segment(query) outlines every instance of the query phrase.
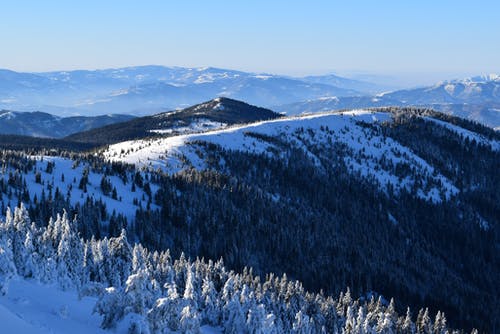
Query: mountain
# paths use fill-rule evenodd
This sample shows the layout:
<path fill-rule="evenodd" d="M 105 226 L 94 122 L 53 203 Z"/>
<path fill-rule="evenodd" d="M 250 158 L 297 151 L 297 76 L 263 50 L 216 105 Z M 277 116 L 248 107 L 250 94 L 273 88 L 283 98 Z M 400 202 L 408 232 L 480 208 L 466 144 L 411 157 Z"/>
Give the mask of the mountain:
<path fill-rule="evenodd" d="M 461 80 L 455 80 L 442 82 L 430 87 L 419 88 L 407 90 L 403 90 L 382 94 L 381 96 L 401 101 L 401 102 L 413 105 L 432 104 L 451 104 L 464 103 L 471 104 L 500 103 L 500 76 L 492 74 L 488 76 L 473 77 Z"/>
<path fill-rule="evenodd" d="M 3 110 L 0 113 L 0 134 L 19 135 L 36 137 L 57 138 L 61 138 L 69 135 L 73 133 L 84 131 L 114 123 L 127 121 L 135 117 L 127 115 L 105 115 L 90 117 L 77 116 L 71 117 L 60 117 L 41 112 L 19 112 Z"/>
<path fill-rule="evenodd" d="M 309 82 L 301 79 L 276 75 L 252 73 L 207 67 L 203 68 L 193 68 L 150 66 L 140 66 L 114 69 L 87 71 L 83 70 L 36 73 L 21 73 L 5 70 L 0 71 L 0 108 L 12 110 L 29 111 L 38 110 L 63 116 L 76 115 L 91 115 L 115 113 L 144 115 L 188 106 L 205 101 L 215 96 L 228 97 L 247 101 L 254 104 L 265 106 L 277 105 L 326 96 L 348 96 L 361 94 L 353 89 L 329 84 Z M 354 84 L 346 79 L 347 86 Z M 338 84 L 345 83 L 339 78 Z"/>
<path fill-rule="evenodd" d="M 273 110 L 275 110 L 286 115 L 297 115 L 310 113 L 323 112 L 337 110 L 344 110 L 360 108 L 380 107 L 391 106 L 399 106 L 403 104 L 400 101 L 391 99 L 389 97 L 369 96 L 357 96 L 355 97 L 327 97 L 288 104 L 273 107 Z"/>
<path fill-rule="evenodd" d="M 102 154 L 110 160 L 142 165 L 147 162 L 145 167 L 163 168 L 167 173 L 174 173 L 185 168 L 193 167 L 203 170 L 211 167 L 204 161 L 206 154 L 198 154 L 214 145 L 228 151 L 241 151 L 247 154 L 260 154 L 285 158 L 280 151 L 281 145 L 290 145 L 300 147 L 305 151 L 305 155 L 314 162 L 316 168 L 324 169 L 328 160 L 322 162 L 321 155 L 325 154 L 319 150 L 307 151 L 308 146 L 324 145 L 333 139 L 346 145 L 351 156 L 361 155 L 365 157 L 359 161 L 347 159 L 348 168 L 354 172 L 358 172 L 366 178 L 374 180 L 383 188 L 389 187 L 394 191 L 398 192 L 403 188 L 417 192 L 417 196 L 433 201 L 440 201 L 456 194 L 458 189 L 442 175 L 435 175 L 435 170 L 412 152 L 395 141 L 387 141 L 382 134 L 367 135 L 366 130 L 367 125 L 393 122 L 392 115 L 384 110 L 379 112 L 360 110 L 337 113 L 317 113 L 305 116 L 278 119 L 208 131 L 198 134 L 187 134 L 162 138 L 141 139 L 136 141 L 129 141 L 112 145 Z M 427 122 L 435 122 L 459 135 L 488 147 L 494 151 L 500 151 L 500 141 L 488 138 L 432 118 L 433 113 L 429 112 L 428 116 L 421 116 Z M 403 182 L 394 174 L 380 166 L 382 156 L 386 163 L 392 159 L 394 163 L 411 165 L 419 178 L 430 178 L 421 184 L 422 188 L 415 188 L 414 180 L 408 178 Z M 438 187 L 429 187 L 429 184 L 441 185 Z M 309 133 L 304 133 L 305 129 L 311 129 Z M 385 141 L 383 146 L 378 145 Z"/>
<path fill-rule="evenodd" d="M 63 210 L 76 219 L 72 228 L 78 230 L 81 239 L 101 244 L 87 247 L 86 259 L 95 253 L 96 269 L 87 276 L 115 289 L 98 295 L 115 304 L 105 310 L 118 310 L 126 300 L 125 279 L 110 275 L 121 271 L 97 263 L 112 256 L 98 254 L 116 249 L 117 254 L 125 254 L 116 246 L 122 229 L 126 229 L 131 244 L 139 242 L 153 252 L 169 249 L 170 255 L 180 259 L 176 268 L 188 258 L 223 259 L 227 270 L 245 271 L 274 282 L 275 277 L 298 279 L 310 291 L 338 294 L 349 286 L 349 294 L 362 301 L 381 294 L 381 301 L 396 297 L 395 310 L 405 313 L 407 304 L 414 310 L 429 306 L 431 312 L 444 311 L 450 326 L 492 331 L 499 323 L 496 314 L 498 263 L 500 183 L 497 171 L 500 148 L 500 135 L 489 128 L 455 117 L 422 109 L 400 108 L 322 113 L 297 117 L 276 118 L 276 114 L 246 105 L 249 114 L 237 120 L 252 118 L 261 120 L 247 124 L 191 126 L 194 117 L 229 112 L 217 120 L 226 123 L 241 114 L 231 112 L 231 105 L 242 106 L 241 102 L 217 99 L 176 113 L 190 121 L 172 130 L 172 113 L 162 115 L 148 127 L 141 125 L 140 130 L 161 130 L 164 137 L 155 136 L 117 143 L 88 154 L 46 150 L 0 151 L 4 164 L 0 178 L 0 209 L 24 203 L 28 213 L 16 215 L 16 222 L 29 214 L 35 228 L 46 226 L 50 217 Z M 177 276 L 178 295 L 183 295 L 187 271 L 176 269 L 185 274 Z M 36 247 L 49 240 L 45 232 L 33 232 Z M 171 277 L 168 272 L 162 271 L 152 276 L 159 283 Z M 225 281 L 214 278 L 215 289 L 223 295 Z M 293 284 L 285 288 L 286 278 L 276 279 L 281 291 L 291 291 Z M 20 268 L 20 275 L 40 275 Z M 26 242 L 5 242 L 19 248 Z M 249 278 L 234 287 L 258 281 Z M 30 235 L 16 223 L 21 235 Z M 153 281 L 143 286 L 164 286 Z M 55 262 L 35 260 L 45 266 Z M 158 254 L 146 257 L 156 262 Z M 200 276 L 195 286 L 199 287 L 203 280 Z M 134 268 L 143 268 L 135 259 Z M 63 233 L 49 232 L 55 238 Z M 52 226 L 49 231 L 64 231 Z M 44 273 L 40 279 L 51 281 Z M 307 316 L 315 313 L 308 308 Z"/>
<path fill-rule="evenodd" d="M 181 85 L 164 82 L 157 82 L 133 86 L 129 88 L 112 92 L 98 100 L 82 104 L 81 108 L 94 110 L 94 112 L 103 112 L 107 110 L 126 110 L 138 114 L 144 114 L 167 108 L 185 107 L 218 96 L 248 101 L 250 103 L 265 106 L 281 104 L 291 101 L 297 101 L 325 96 L 331 96 L 360 95 L 355 91 L 322 84 L 308 83 L 299 80 L 267 75 L 248 75 L 242 76 L 238 75 L 217 77 L 212 74 L 200 74 L 194 82 Z"/>
<path fill-rule="evenodd" d="M 126 122 L 118 123 L 95 129 L 71 135 L 66 138 L 71 141 L 101 144 L 115 143 L 121 141 L 150 136 L 157 134 L 172 134 L 196 132 L 216 128 L 225 127 L 233 124 L 246 123 L 276 118 L 282 116 L 267 109 L 253 106 L 243 102 L 221 97 L 187 108 L 181 110 L 166 112 L 154 115 L 137 118 Z"/>
<path fill-rule="evenodd" d="M 198 313 L 204 310 L 206 298 L 192 297 L 191 291 L 213 291 L 226 315 L 243 305 L 265 305 L 258 313 L 273 314 L 288 333 L 297 314 L 317 319 L 309 323 L 325 326 L 327 332 L 341 332 L 349 319 L 373 312 L 367 325 L 399 324 L 405 321 L 393 313 L 405 314 L 410 305 L 409 319 L 417 319 L 419 328 L 432 322 L 427 315 L 445 312 L 448 326 L 491 332 L 500 325 L 497 313 L 499 265 L 500 176 L 498 172 L 500 133 L 470 121 L 422 108 L 382 108 L 276 118 L 277 114 L 268 114 L 269 118 L 246 124 L 200 126 L 195 121 L 178 127 L 147 128 L 165 133 L 121 142 L 86 153 L 45 150 L 1 150 L 0 210 L 22 204 L 26 207 L 4 217 L 10 222 L 0 237 L 0 261 L 8 261 L 11 248 L 18 275 L 67 286 L 89 281 L 95 283 L 83 290 L 100 299 L 96 308 L 105 328 L 137 316 L 136 326 L 161 326 L 169 305 L 196 299 Z M 219 99 L 191 108 L 190 116 L 216 114 L 233 102 Z M 24 263 L 39 263 L 41 270 L 32 270 Z M 57 218 L 57 213 L 65 210 L 69 219 Z M 39 252 L 22 252 L 32 244 Z M 11 304 L 24 305 L 14 294 Z M 128 253 L 125 240 L 136 247 Z M 201 260 L 192 264 L 191 259 L 212 259 L 208 264 Z M 89 266 L 81 274 L 79 263 Z M 75 251 L 66 251 L 65 245 L 73 245 Z M 246 308 L 234 314 L 250 314 Z M 224 318 L 214 324 L 226 326 Z M 268 290 L 276 286 L 278 296 Z M 391 309 L 388 316 L 381 307 Z M 81 254 L 77 260 L 69 255 Z"/>
<path fill-rule="evenodd" d="M 386 106 L 417 106 L 430 108 L 480 122 L 494 128 L 500 127 L 500 77 L 496 75 L 490 75 L 457 80 L 442 82 L 430 87 L 401 90 L 379 94 L 374 96 L 348 97 L 327 97 L 273 107 L 276 111 L 292 115 L 310 112 L 356 108 L 362 108 Z"/>
<path fill-rule="evenodd" d="M 365 81 L 356 80 L 342 77 L 334 74 L 328 74 L 326 75 L 322 75 L 310 76 L 302 77 L 301 80 L 312 83 L 324 84 L 349 89 L 367 94 L 377 94 L 387 90 L 388 87 L 377 84 Z"/>

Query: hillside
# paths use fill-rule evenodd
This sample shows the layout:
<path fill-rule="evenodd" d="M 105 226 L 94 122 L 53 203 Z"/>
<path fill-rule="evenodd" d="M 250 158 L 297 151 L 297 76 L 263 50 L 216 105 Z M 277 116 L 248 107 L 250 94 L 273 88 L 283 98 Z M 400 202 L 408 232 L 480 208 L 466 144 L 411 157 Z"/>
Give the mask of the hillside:
<path fill-rule="evenodd" d="M 91 143 L 85 143 L 53 138 L 44 138 L 28 136 L 12 135 L 6 135 L 0 134 L 0 149 L 15 150 L 26 151 L 30 152 L 35 151 L 35 152 L 42 151 L 72 151 L 77 152 L 88 151 L 99 146 Z"/>
<path fill-rule="evenodd" d="M 216 99 L 187 108 L 180 110 L 161 113 L 156 115 L 137 118 L 130 121 L 111 125 L 105 127 L 71 135 L 66 138 L 67 140 L 80 142 L 100 144 L 108 144 L 138 138 L 153 136 L 156 134 L 173 134 L 185 132 L 199 132 L 213 128 L 224 127 L 233 124 L 252 122 L 280 117 L 280 115 L 275 113 L 270 110 L 253 106 L 242 102 L 226 98 L 216 98 Z"/>
<path fill-rule="evenodd" d="M 127 121 L 135 117 L 128 115 L 105 115 L 90 117 L 81 116 L 63 117 L 58 117 L 47 113 L 39 112 L 19 112 L 3 110 L 0 113 L 0 134 L 19 135 L 35 137 L 54 138 L 62 138 L 74 133 L 85 131 L 92 129 L 115 123 Z"/>
<path fill-rule="evenodd" d="M 334 333 L 348 331 L 355 333 L 376 332 L 450 331 L 444 312 L 438 312 L 435 316 L 427 309 L 420 309 L 414 318 L 409 308 L 403 313 L 397 314 L 394 300 L 388 301 L 382 297 L 354 298 L 348 290 L 335 297 L 307 292 L 300 282 L 289 280 L 285 275 L 279 277 L 272 274 L 262 279 L 248 270 L 237 273 L 226 269 L 221 261 L 187 260 L 184 255 L 173 259 L 168 251 L 153 253 L 139 244 L 130 245 L 124 230 L 118 237 L 86 240 L 80 238 L 74 224 L 64 214 L 49 222 L 47 226 L 37 227 L 28 219 L 26 210 L 22 207 L 6 213 L 6 219 L 0 222 L 0 319 L 3 323 L 2 329 L 12 333 L 104 333 L 131 334 L 174 332 L 208 334 L 231 333 Z M 15 241 L 24 238 L 24 243 Z"/>
<path fill-rule="evenodd" d="M 413 310 L 428 307 L 430 312 L 445 311 L 449 326 L 469 329 L 475 327 L 488 333 L 499 324 L 496 309 L 499 254 L 500 180 L 498 170 L 500 136 L 495 131 L 475 123 L 428 110 L 392 108 L 331 113 L 274 119 L 248 124 L 236 124 L 201 132 L 180 128 L 179 133 L 118 143 L 96 153 L 82 154 L 59 152 L 57 156 L 20 152 L 2 151 L 3 168 L 0 177 L 0 198 L 2 209 L 23 202 L 36 226 L 45 226 L 51 217 L 65 209 L 71 218 L 76 215 L 76 227 L 84 240 L 118 237 L 124 227 L 131 242 L 140 242 L 152 251 L 170 250 L 173 257 L 216 259 L 222 257 L 228 270 L 244 271 L 247 266 L 263 278 L 270 273 L 300 280 L 307 290 L 336 295 L 348 287 L 355 298 L 381 294 L 385 299 L 396 298 L 395 309 L 402 315 L 408 304 Z"/>

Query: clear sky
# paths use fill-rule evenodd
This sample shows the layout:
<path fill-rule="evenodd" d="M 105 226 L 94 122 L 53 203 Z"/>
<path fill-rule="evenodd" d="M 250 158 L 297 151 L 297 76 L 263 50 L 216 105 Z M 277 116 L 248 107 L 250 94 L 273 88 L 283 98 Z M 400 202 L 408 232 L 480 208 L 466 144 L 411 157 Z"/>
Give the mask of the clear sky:
<path fill-rule="evenodd" d="M 500 1 L 424 0 L 342 0 L 298 0 L 235 0 L 231 1 L 213 0 L 66 0 L 0 0 L 0 67 L 20 71 L 40 71 L 83 68 L 88 69 L 150 64 L 188 66 L 209 66 L 274 73 L 303 74 L 333 71 L 346 73 L 357 71 L 375 73 L 468 73 L 472 74 L 500 72 Z"/>

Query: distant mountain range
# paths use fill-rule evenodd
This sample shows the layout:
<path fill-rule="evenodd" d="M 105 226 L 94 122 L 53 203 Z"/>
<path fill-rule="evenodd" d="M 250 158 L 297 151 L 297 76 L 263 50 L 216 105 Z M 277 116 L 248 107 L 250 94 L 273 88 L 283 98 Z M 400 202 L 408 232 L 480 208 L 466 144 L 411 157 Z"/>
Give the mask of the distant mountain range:
<path fill-rule="evenodd" d="M 280 75 L 251 73 L 240 71 L 215 68 L 194 68 L 151 66 L 142 66 L 90 71 L 84 70 L 38 73 L 21 73 L 0 69 L 0 108 L 19 111 L 41 111 L 60 116 L 71 116 L 80 115 L 91 116 L 114 113 L 141 116 L 185 108 L 218 97 L 225 97 L 240 100 L 290 115 L 330 110 L 387 106 L 414 106 L 427 107 L 484 123 L 495 128 L 500 128 L 500 77 L 496 75 L 481 76 L 458 80 L 444 81 L 432 86 L 384 92 L 384 86 L 373 83 L 349 79 L 332 74 L 294 78 Z"/>
<path fill-rule="evenodd" d="M 420 88 L 401 90 L 371 96 L 339 97 L 327 97 L 285 105 L 277 106 L 272 109 L 291 115 L 321 111 L 384 106 L 418 106 L 430 108 L 481 122 L 495 128 L 500 127 L 500 75 L 490 75 L 457 80 L 441 82 L 433 86 Z"/>
<path fill-rule="evenodd" d="M 52 138 L 61 138 L 77 132 L 85 131 L 90 129 L 102 127 L 109 124 L 127 121 L 134 118 L 135 116 L 114 114 L 112 115 L 105 115 L 90 117 L 77 116 L 71 117 L 60 117 L 41 112 L 20 112 L 0 110 L 0 134 L 19 135 Z"/>
<path fill-rule="evenodd" d="M 267 107 L 274 105 L 289 103 L 326 96 L 349 96 L 366 94 L 377 89 L 375 85 L 359 81 L 330 76 L 322 80 L 318 77 L 294 78 L 276 75 L 251 73 L 217 68 L 193 68 L 150 66 L 141 66 L 115 69 L 88 71 L 83 70 L 39 73 L 20 73 L 7 70 L 0 70 L 0 108 L 12 110 L 27 111 L 37 110 L 60 115 L 91 115 L 117 113 L 149 114 L 161 111 L 185 107 L 219 96 L 234 98 Z"/>

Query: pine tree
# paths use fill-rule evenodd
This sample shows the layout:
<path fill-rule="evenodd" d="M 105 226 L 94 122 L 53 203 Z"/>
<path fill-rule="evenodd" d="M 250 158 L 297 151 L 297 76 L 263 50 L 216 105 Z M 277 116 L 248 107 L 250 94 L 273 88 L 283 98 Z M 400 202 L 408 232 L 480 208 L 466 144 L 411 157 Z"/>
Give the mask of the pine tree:
<path fill-rule="evenodd" d="M 118 321 L 122 319 L 124 315 L 124 307 L 123 292 L 112 287 L 106 289 L 104 294 L 100 297 L 95 306 L 94 311 L 103 317 L 101 324 L 102 329 L 109 329 L 115 327 Z"/>
<path fill-rule="evenodd" d="M 213 326 L 218 325 L 220 320 L 220 305 L 217 293 L 211 280 L 206 277 L 203 279 L 202 290 L 202 308 L 203 312 L 202 317 L 203 321 Z"/>
<path fill-rule="evenodd" d="M 16 268 L 14 262 L 14 257 L 11 249 L 11 245 L 9 241 L 2 232 L 3 232 L 0 227 L 0 294 L 3 295 L 7 294 L 8 290 L 9 283 L 12 278 L 16 276 Z"/>
<path fill-rule="evenodd" d="M 226 333 L 241 333 L 245 325 L 246 320 L 237 294 L 235 294 L 229 302 L 224 306 L 223 311 L 224 316 L 223 321 L 223 326 Z"/>
<path fill-rule="evenodd" d="M 293 324 L 293 333 L 296 334 L 312 334 L 313 330 L 311 324 L 310 318 L 300 310 L 296 315 Z"/>
<path fill-rule="evenodd" d="M 160 333 L 167 330 L 174 331 L 178 331 L 180 324 L 180 319 L 179 315 L 181 311 L 181 305 L 177 289 L 174 282 L 172 282 L 167 285 L 167 297 L 157 299 L 153 307 L 148 312 L 148 319 L 151 325 L 152 331 Z"/>
<path fill-rule="evenodd" d="M 415 326 L 413 322 L 412 322 L 410 309 L 408 306 L 407 310 L 406 315 L 403 322 L 402 327 L 402 329 L 403 333 L 407 334 L 411 334 L 415 333 Z"/>
<path fill-rule="evenodd" d="M 435 318 L 434 327 L 434 333 L 437 334 L 443 334 L 445 333 L 447 329 L 446 320 L 444 313 L 438 311 Z"/>
<path fill-rule="evenodd" d="M 26 235 L 24 243 L 25 254 L 24 261 L 24 271 L 23 276 L 27 278 L 32 278 L 37 279 L 39 278 L 38 265 L 37 260 L 38 254 L 36 254 L 35 249 L 33 242 L 33 235 L 31 231 L 35 229 L 34 224 L 31 228 L 26 231 Z"/>
<path fill-rule="evenodd" d="M 126 282 L 125 287 L 125 302 L 127 306 L 125 313 L 130 313 L 130 312 L 142 315 L 144 315 L 152 302 L 152 291 L 151 280 L 149 275 L 146 270 L 141 270 L 136 273 L 129 276 Z"/>
<path fill-rule="evenodd" d="M 180 329 L 182 333 L 191 334 L 196 334 L 200 333 L 200 321 L 198 312 L 189 305 L 188 305 L 183 308 L 181 312 L 180 323 Z"/>

